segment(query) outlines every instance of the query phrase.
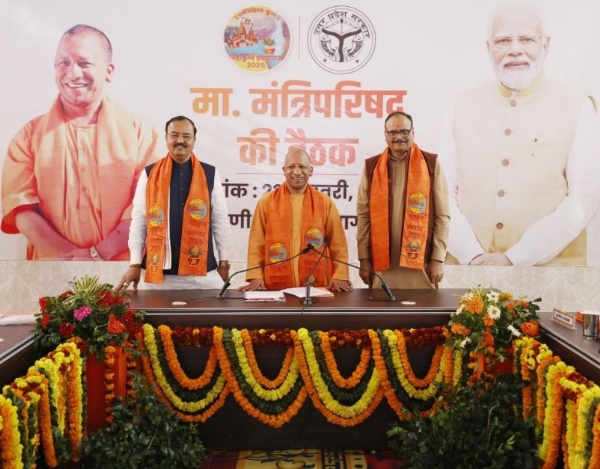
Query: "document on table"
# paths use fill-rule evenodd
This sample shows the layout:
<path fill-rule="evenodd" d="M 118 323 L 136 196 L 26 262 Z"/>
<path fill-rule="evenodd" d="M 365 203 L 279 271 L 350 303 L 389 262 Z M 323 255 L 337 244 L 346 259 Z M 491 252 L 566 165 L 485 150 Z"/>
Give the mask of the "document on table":
<path fill-rule="evenodd" d="M 310 297 L 332 297 L 335 295 L 331 291 L 325 288 L 317 287 L 310 287 Z M 294 287 L 292 288 L 288 288 L 283 290 L 283 292 L 300 298 L 306 298 L 306 287 Z"/>
<path fill-rule="evenodd" d="M 254 291 L 248 291 L 244 292 L 244 300 L 254 302 L 275 301 L 285 301 L 284 291 L 274 291 L 256 290 Z"/>

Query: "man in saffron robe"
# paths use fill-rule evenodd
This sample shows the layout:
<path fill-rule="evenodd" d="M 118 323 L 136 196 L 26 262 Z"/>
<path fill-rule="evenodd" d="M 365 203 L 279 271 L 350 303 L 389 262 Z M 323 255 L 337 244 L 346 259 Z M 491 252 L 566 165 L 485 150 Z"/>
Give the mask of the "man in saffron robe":
<path fill-rule="evenodd" d="M 104 86 L 113 79 L 112 46 L 105 34 L 92 26 L 76 25 L 64 33 L 58 45 L 55 61 L 55 77 L 59 95 L 49 112 L 28 122 L 11 141 L 5 158 L 2 186 L 3 216 L 1 226 L 3 232 L 11 234 L 22 233 L 28 240 L 27 259 L 98 260 L 121 260 L 128 259 L 127 238 L 131 216 L 131 205 L 137 180 L 144 167 L 157 159 L 158 135 L 152 127 L 127 113 L 105 95 Z"/>
<path fill-rule="evenodd" d="M 134 197 L 131 228 L 129 237 L 130 265 L 116 288 L 120 290 L 132 284 L 135 290 L 142 279 L 141 287 L 145 289 L 175 289 L 198 288 L 215 289 L 220 288 L 229 275 L 228 251 L 230 244 L 230 226 L 224 190 L 218 173 L 215 167 L 199 160 L 193 152 L 197 131 L 195 124 L 185 116 L 176 116 L 169 120 L 165 126 L 168 154 L 157 162 L 146 167 L 140 176 Z M 220 261 L 214 256 L 217 249 Z"/>
<path fill-rule="evenodd" d="M 391 288 L 418 289 L 434 288 L 443 278 L 443 263 L 445 259 L 450 218 L 447 184 L 436 154 L 421 151 L 414 141 L 414 130 L 412 116 L 403 112 L 393 112 L 386 118 L 384 128 L 387 147 L 382 153 L 366 160 L 359 187 L 357 203 L 357 251 L 361 266 L 360 277 L 370 287 L 379 287 L 380 280 L 369 272 L 377 272 Z"/>
<path fill-rule="evenodd" d="M 283 168 L 285 183 L 264 195 L 259 200 L 253 215 L 249 238 L 247 272 L 246 279 L 249 283 L 239 288 L 242 291 L 262 289 L 274 290 L 302 286 L 309 282 L 315 286 L 328 288 L 333 291 L 351 291 L 352 287 L 348 274 L 348 266 L 335 260 L 348 263 L 348 251 L 346 238 L 339 213 L 333 201 L 325 194 L 311 187 L 308 182 L 313 170 L 308 153 L 300 148 L 292 148 L 287 154 Z M 310 244 L 312 249 L 305 253 L 297 255 Z"/>

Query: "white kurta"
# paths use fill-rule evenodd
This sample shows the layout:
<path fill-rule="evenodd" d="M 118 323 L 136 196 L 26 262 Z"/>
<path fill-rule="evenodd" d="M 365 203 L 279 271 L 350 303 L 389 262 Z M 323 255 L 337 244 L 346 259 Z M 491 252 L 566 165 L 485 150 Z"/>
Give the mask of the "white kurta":
<path fill-rule="evenodd" d="M 549 79 L 543 75 L 527 90 L 513 94 L 499 83 L 487 83 L 460 95 L 455 104 L 451 136 L 440 149 L 440 158 L 448 178 L 452 215 L 448 252 L 463 265 L 482 253 L 505 253 L 514 265 L 586 265 L 586 245 L 585 228 L 600 205 L 600 129 L 592 100 L 579 91 Z"/>

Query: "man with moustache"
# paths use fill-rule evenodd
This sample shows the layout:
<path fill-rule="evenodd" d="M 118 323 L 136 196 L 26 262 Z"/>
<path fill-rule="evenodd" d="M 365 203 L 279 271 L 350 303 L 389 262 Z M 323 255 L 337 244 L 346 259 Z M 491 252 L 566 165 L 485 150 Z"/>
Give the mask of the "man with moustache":
<path fill-rule="evenodd" d="M 414 129 L 412 116 L 403 112 L 393 112 L 385 119 L 384 132 L 387 146 L 382 153 L 366 159 L 357 195 L 357 251 L 361 268 L 360 277 L 368 286 L 376 288 L 380 286 L 380 279 L 371 272 L 377 272 L 391 288 L 412 289 L 426 289 L 437 288 L 438 283 L 442 281 L 444 273 L 443 264 L 446 254 L 448 230 L 450 220 L 447 183 L 436 155 L 421 150 L 414 141 Z"/>
<path fill-rule="evenodd" d="M 528 6 L 513 4 L 499 8 L 492 17 L 487 49 L 498 81 L 479 86 L 460 95 L 455 104 L 451 128 L 440 150 L 440 157 L 449 181 L 452 221 L 448 249 L 448 262 L 475 265 L 586 265 L 586 227 L 600 204 L 600 135 L 593 97 L 546 77 L 544 63 L 551 43 L 539 13 Z"/>
<path fill-rule="evenodd" d="M 112 44 L 103 32 L 91 26 L 79 24 L 66 31 L 59 42 L 55 60 L 55 78 L 59 94 L 49 112 L 28 122 L 11 141 L 5 158 L 2 187 L 3 217 L 1 227 L 3 232 L 11 234 L 22 233 L 28 240 L 27 259 L 115 260 L 128 258 L 127 239 L 130 221 L 131 204 L 137 179 L 144 166 L 157 159 L 158 136 L 151 126 L 131 116 L 105 95 L 104 84 L 113 81 Z"/>
<path fill-rule="evenodd" d="M 143 289 L 173 289 L 200 288 L 213 289 L 220 288 L 229 275 L 228 251 L 230 246 L 230 225 L 224 192 L 219 175 L 215 167 L 199 160 L 193 151 L 196 140 L 197 129 L 193 121 L 184 116 L 176 116 L 167 121 L 165 126 L 168 154 L 154 164 L 147 166 L 140 176 L 133 201 L 132 221 L 129 234 L 130 266 L 124 274 L 116 288 L 120 290 L 132 284 L 134 289 L 138 288 L 141 279 Z M 218 254 L 218 262 L 215 254 L 215 247 Z"/>
<path fill-rule="evenodd" d="M 293 146 L 286 156 L 283 168 L 285 183 L 264 195 L 259 200 L 253 215 L 248 248 L 248 267 L 271 264 L 267 267 L 249 270 L 246 276 L 248 284 L 239 288 L 242 292 L 260 289 L 277 290 L 305 285 L 308 276 L 312 285 L 327 288 L 333 291 L 352 291 L 352 287 L 348 274 L 348 265 L 331 260 L 336 259 L 348 263 L 348 252 L 345 234 L 337 208 L 329 196 L 315 189 L 308 183 L 313 171 L 309 156 L 305 150 Z M 286 261 L 303 250 L 309 244 L 313 245 L 316 250 Z M 324 252 L 329 258 L 321 258 L 318 251 Z"/>

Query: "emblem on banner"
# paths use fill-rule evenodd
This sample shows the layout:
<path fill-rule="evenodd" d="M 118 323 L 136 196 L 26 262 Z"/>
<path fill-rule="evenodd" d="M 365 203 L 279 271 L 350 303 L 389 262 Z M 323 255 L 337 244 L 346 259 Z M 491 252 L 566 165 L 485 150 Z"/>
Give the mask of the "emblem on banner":
<path fill-rule="evenodd" d="M 317 228 L 311 228 L 306 232 L 304 237 L 304 241 L 306 245 L 311 244 L 316 249 L 320 249 L 323 244 L 323 235 L 321 231 Z"/>
<path fill-rule="evenodd" d="M 268 255 L 270 262 L 281 262 L 287 258 L 287 249 L 283 244 L 279 243 L 273 243 L 269 248 Z"/>
<path fill-rule="evenodd" d="M 287 23 L 277 12 L 270 8 L 263 6 L 251 6 L 241 9 L 231 17 L 225 28 L 224 37 L 225 50 L 232 62 L 242 69 L 252 72 L 265 72 L 278 66 L 288 54 L 290 46 L 290 31 Z"/>
<path fill-rule="evenodd" d="M 419 252 L 421 249 L 421 244 L 415 241 L 409 241 L 407 245 L 407 255 L 409 259 L 413 260 L 418 258 Z"/>
<path fill-rule="evenodd" d="M 200 256 L 202 256 L 202 250 L 198 247 L 193 247 L 187 250 L 188 257 L 187 260 L 188 264 L 194 266 L 199 264 L 200 260 Z"/>
<path fill-rule="evenodd" d="M 188 204 L 188 212 L 192 218 L 197 220 L 200 219 L 204 219 L 207 215 L 207 204 L 201 199 L 192 199 Z"/>
<path fill-rule="evenodd" d="M 326 9 L 313 19 L 308 32 L 308 49 L 314 61 L 322 68 L 332 73 L 341 74 L 347 74 L 359 70 L 370 60 L 374 52 L 376 43 L 374 27 L 367 16 L 357 9 L 340 5 Z"/>
<path fill-rule="evenodd" d="M 154 227 L 161 226 L 164 221 L 164 213 L 162 207 L 158 205 L 153 205 L 148 211 L 148 221 L 150 225 Z"/>
<path fill-rule="evenodd" d="M 414 213 L 421 214 L 425 212 L 427 204 L 427 198 L 423 193 L 419 192 L 415 192 L 409 196 L 408 203 L 409 210 Z"/>

